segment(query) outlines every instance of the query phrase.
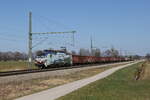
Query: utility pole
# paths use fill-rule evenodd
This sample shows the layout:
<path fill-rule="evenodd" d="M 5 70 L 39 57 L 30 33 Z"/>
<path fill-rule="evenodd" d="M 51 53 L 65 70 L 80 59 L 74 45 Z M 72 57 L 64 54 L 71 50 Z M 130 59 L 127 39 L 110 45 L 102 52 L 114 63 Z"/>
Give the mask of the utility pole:
<path fill-rule="evenodd" d="M 73 45 L 71 46 L 75 46 L 75 41 L 74 37 L 75 39 L 74 35 L 75 31 L 73 33 L 72 39 L 73 37 Z"/>
<path fill-rule="evenodd" d="M 119 55 L 121 56 L 119 57 L 124 56 L 122 54 L 122 50 L 120 48 L 119 52 L 120 51 Z"/>
<path fill-rule="evenodd" d="M 72 31 L 60 32 L 35 32 L 37 33 L 32 32 L 32 14 L 33 13 L 29 12 L 29 31 L 28 36 L 29 34 L 28 40 L 29 38 L 28 43 L 28 58 L 29 64 L 28 65 L 30 69 L 32 66 L 32 47 L 33 49 L 32 44 L 32 35 L 39 34 L 60 34 L 69 33 L 73 33 L 73 42 L 74 40 L 74 33 L 76 33 L 76 31 Z"/>
<path fill-rule="evenodd" d="M 29 31 L 28 35 L 29 33 L 28 37 L 29 35 L 28 39 L 29 37 L 28 44 L 29 47 L 28 48 L 28 55 L 29 59 L 28 57 L 29 65 L 28 65 L 30 69 L 32 65 L 32 14 L 33 13 L 29 12 Z"/>
<path fill-rule="evenodd" d="M 91 38 L 91 55 L 93 55 L 93 44 L 92 35 Z"/>

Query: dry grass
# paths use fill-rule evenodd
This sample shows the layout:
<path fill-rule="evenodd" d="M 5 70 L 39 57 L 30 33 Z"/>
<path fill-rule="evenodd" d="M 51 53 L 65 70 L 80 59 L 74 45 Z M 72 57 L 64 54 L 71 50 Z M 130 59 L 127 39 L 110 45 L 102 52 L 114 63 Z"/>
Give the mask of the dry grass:
<path fill-rule="evenodd" d="M 28 63 L 25 61 L 0 61 L 0 72 L 5 71 L 19 70 L 29 69 L 28 68 Z M 32 67 L 32 68 L 36 68 L 34 65 L 34 63 Z"/>
<path fill-rule="evenodd" d="M 144 66 L 145 67 L 144 70 L 143 74 L 141 79 L 144 80 L 150 79 L 150 62 L 148 61 L 147 60 Z"/>
<path fill-rule="evenodd" d="M 96 68 L 85 70 L 80 71 L 73 73 L 72 73 L 69 75 L 58 76 L 52 77 L 46 77 L 41 79 L 37 79 L 25 81 L 9 83 L 5 84 L 0 84 L 0 100 L 11 100 L 15 98 L 23 96 L 34 93 L 40 91 L 50 88 L 64 84 L 77 80 L 82 79 L 87 77 L 92 76 L 112 67 L 118 66 L 120 65 L 124 65 L 122 64 L 115 64 L 117 65 L 113 65 L 106 68 Z"/>
<path fill-rule="evenodd" d="M 40 91 L 44 89 L 50 88 L 56 86 L 70 82 L 70 80 L 56 78 L 52 77 L 53 78 L 48 78 L 35 80 L 25 81 L 15 83 L 15 82 L 7 84 L 0 84 L 0 100 L 10 100 L 14 98 L 22 96 L 36 92 Z"/>

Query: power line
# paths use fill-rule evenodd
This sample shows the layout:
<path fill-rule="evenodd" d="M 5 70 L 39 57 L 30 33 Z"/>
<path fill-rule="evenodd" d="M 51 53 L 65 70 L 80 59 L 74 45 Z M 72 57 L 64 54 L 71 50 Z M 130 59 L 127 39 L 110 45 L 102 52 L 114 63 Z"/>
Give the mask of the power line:
<path fill-rule="evenodd" d="M 8 32 L 0 32 L 0 36 L 4 36 L 11 37 L 9 36 L 13 37 L 17 38 L 16 37 L 20 38 L 24 38 L 26 36 L 21 36 L 14 34 L 7 34 L 11 32 L 6 33 Z"/>
<path fill-rule="evenodd" d="M 38 22 L 40 22 L 40 24 L 42 24 L 42 26 L 44 26 L 47 29 L 49 30 L 49 29 L 52 29 L 49 27 L 50 25 L 44 24 L 43 21 L 41 21 L 41 18 L 47 21 L 45 21 L 49 23 L 50 22 L 51 23 L 52 21 L 51 21 L 47 18 L 43 16 L 40 16 L 38 15 Z M 74 46 L 74 41 L 76 40 L 74 39 L 74 34 L 73 33 L 71 38 L 72 38 L 72 41 L 71 42 L 72 42 L 72 44 L 71 43 L 66 43 L 66 44 L 69 44 L 70 46 Z M 44 42 L 40 42 L 36 44 L 39 44 Z M 62 26 L 65 26 L 65 25 L 61 24 Z M 64 35 L 63 35 L 63 38 L 64 38 Z M 36 39 L 38 40 L 37 38 L 35 38 Z M 35 21 L 36 23 L 37 21 Z M 36 18 L 36 17 L 35 18 Z M 41 28 L 41 27 L 40 27 Z M 47 34 L 47 33 L 46 34 Z M 39 35 L 39 34 L 38 34 Z M 34 38 L 34 37 L 33 37 Z M 68 37 L 67 38 L 68 38 Z M 62 38 L 61 38 L 62 39 Z M 44 39 L 43 40 L 44 40 Z M 47 39 L 46 39 L 47 40 Z M 68 40 L 68 39 L 67 39 Z M 65 40 L 66 41 L 66 40 Z"/>
<path fill-rule="evenodd" d="M 69 27 L 66 25 L 60 22 L 52 20 L 44 16 L 40 15 L 36 16 L 40 18 L 41 18 L 45 20 L 47 21 L 45 22 L 56 24 L 54 25 L 59 25 L 64 28 L 67 29 L 71 29 L 73 28 Z"/>
<path fill-rule="evenodd" d="M 19 30 L 12 27 L 5 26 L 1 26 L 0 25 L 1 29 L 3 27 L 3 29 L 6 28 L 7 30 L 11 30 L 12 32 L 12 30 L 16 32 L 24 32 L 21 30 Z"/>
<path fill-rule="evenodd" d="M 21 41 L 21 40 L 14 39 L 6 37 L 2 37 L 0 36 L 1 39 L 5 40 L 14 41 L 12 42 L 18 41 L 16 42 Z"/>
<path fill-rule="evenodd" d="M 43 43 L 43 41 L 44 43 L 46 39 L 47 41 L 48 37 L 47 37 L 44 39 L 32 46 L 32 48 L 34 48 Z"/>

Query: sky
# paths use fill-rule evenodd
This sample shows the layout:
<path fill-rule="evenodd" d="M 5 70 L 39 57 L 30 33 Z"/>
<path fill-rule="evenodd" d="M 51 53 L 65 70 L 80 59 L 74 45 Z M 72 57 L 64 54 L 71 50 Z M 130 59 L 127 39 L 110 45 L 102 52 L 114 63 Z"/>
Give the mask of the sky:
<path fill-rule="evenodd" d="M 15 51 L 28 52 L 28 20 L 29 22 L 28 14 L 31 10 L 32 14 L 32 32 L 59 32 L 76 30 L 75 36 L 75 41 L 73 42 L 72 34 L 65 34 L 57 35 L 59 34 L 51 35 L 53 34 L 43 35 L 33 35 L 33 47 L 34 45 L 33 51 L 41 49 L 55 48 L 57 49 L 61 46 L 65 46 L 71 50 L 78 50 L 79 48 L 83 48 L 90 49 L 90 37 L 92 37 L 94 47 L 99 48 L 103 51 L 112 47 L 113 47 L 119 50 L 123 53 L 145 55 L 146 53 L 150 53 L 150 45 L 149 47 L 150 39 L 150 0 L 0 0 L 0 47 L 0 51 Z M 74 43 L 74 47 L 70 45 Z"/>

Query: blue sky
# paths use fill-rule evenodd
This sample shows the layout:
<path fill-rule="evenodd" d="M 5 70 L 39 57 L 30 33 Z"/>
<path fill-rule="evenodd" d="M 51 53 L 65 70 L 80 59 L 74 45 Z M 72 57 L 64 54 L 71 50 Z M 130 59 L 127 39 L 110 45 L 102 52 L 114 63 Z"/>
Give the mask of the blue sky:
<path fill-rule="evenodd" d="M 39 49 L 52 48 L 57 48 L 61 46 L 66 46 L 71 50 L 76 50 L 80 48 L 90 48 L 90 37 L 92 34 L 94 47 L 98 47 L 102 50 L 112 47 L 112 46 L 120 50 L 125 51 L 132 54 L 138 54 L 143 55 L 146 53 L 150 52 L 150 45 L 149 47 L 150 39 L 150 0 L 0 0 L 0 10 L 1 14 L 0 17 L 0 44 L 1 46 L 0 51 L 18 51 L 27 52 L 28 40 L 27 42 L 28 36 L 28 12 L 32 10 L 33 16 L 33 32 L 61 31 L 65 31 L 76 30 L 77 32 L 75 35 L 75 46 L 73 47 L 67 43 L 72 43 L 72 36 L 68 34 L 69 35 L 55 35 L 33 36 L 34 44 L 39 41 L 48 37 L 50 37 L 40 45 L 34 48 L 34 51 Z"/>

